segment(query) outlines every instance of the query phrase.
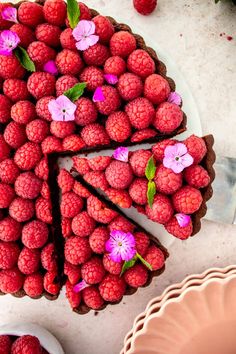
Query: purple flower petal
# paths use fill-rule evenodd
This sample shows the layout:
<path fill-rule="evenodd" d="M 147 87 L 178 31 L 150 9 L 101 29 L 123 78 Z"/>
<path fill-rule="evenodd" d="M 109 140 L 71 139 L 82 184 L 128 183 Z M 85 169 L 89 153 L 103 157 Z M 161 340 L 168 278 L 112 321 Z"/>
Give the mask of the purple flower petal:
<path fill-rule="evenodd" d="M 181 161 L 182 163 L 185 168 L 188 167 L 193 164 L 194 159 L 193 158 L 190 154 L 186 153 L 183 157 L 182 155 Z"/>
<path fill-rule="evenodd" d="M 13 22 L 18 23 L 17 16 L 17 9 L 13 7 L 8 7 L 4 9 L 3 10 L 1 13 L 2 18 L 5 20 Z"/>
<path fill-rule="evenodd" d="M 1 55 L 11 55 L 12 51 L 17 47 L 20 42 L 20 38 L 19 37 L 15 32 L 9 30 L 5 30 L 0 33 L 0 51 Z"/>
<path fill-rule="evenodd" d="M 90 286 L 83 280 L 77 284 L 73 287 L 73 291 L 77 293 Z"/>
<path fill-rule="evenodd" d="M 94 93 L 93 98 L 93 102 L 103 102 L 105 100 L 105 96 L 104 95 L 101 87 L 97 87 Z"/>
<path fill-rule="evenodd" d="M 109 253 L 111 259 L 115 262 L 128 261 L 132 259 L 135 256 L 137 252 L 135 248 L 135 240 L 134 236 L 130 233 L 126 233 L 122 231 L 118 230 L 113 230 L 110 234 L 110 238 L 106 243 L 106 249 Z"/>
<path fill-rule="evenodd" d="M 112 261 L 117 262 L 115 263 L 119 263 L 123 261 L 122 260 L 121 254 L 115 251 L 112 251 L 109 255 Z"/>
<path fill-rule="evenodd" d="M 110 74 L 105 74 L 104 77 L 107 82 L 112 85 L 115 85 L 118 81 L 118 77 L 116 75 Z"/>
<path fill-rule="evenodd" d="M 191 217 L 188 215 L 181 213 L 176 214 L 175 216 L 180 227 L 184 227 L 188 226 L 191 220 Z"/>
<path fill-rule="evenodd" d="M 128 148 L 124 147 L 120 147 L 116 149 L 113 154 L 114 159 L 125 162 L 128 162 L 128 158 L 129 154 Z"/>
<path fill-rule="evenodd" d="M 175 155 L 175 156 L 180 157 L 186 154 L 187 152 L 187 148 L 185 144 L 181 143 L 177 143 L 172 147 L 174 147 L 176 152 Z"/>
<path fill-rule="evenodd" d="M 176 143 L 175 145 L 171 146 L 167 146 L 164 152 L 164 154 L 163 165 L 167 168 L 168 168 L 172 169 L 175 173 L 179 173 L 183 171 L 184 169 L 185 168 L 189 166 L 193 163 L 193 159 L 191 155 L 187 153 L 187 148 L 185 144 L 181 143 Z"/>
<path fill-rule="evenodd" d="M 95 25 L 93 21 L 81 20 L 72 32 L 72 34 L 76 41 L 76 45 L 77 49 L 83 51 L 87 49 L 91 46 L 92 46 L 98 42 L 99 38 L 98 36 L 94 34 L 95 32 Z"/>
<path fill-rule="evenodd" d="M 51 60 L 49 61 L 45 64 L 43 68 L 44 70 L 44 71 L 56 76 L 57 74 L 58 76 L 58 70 L 56 64 L 54 60 Z"/>
<path fill-rule="evenodd" d="M 57 99 L 53 99 L 49 102 L 48 107 L 49 110 L 51 114 L 53 120 L 58 121 L 73 121 L 75 118 L 75 112 L 77 108 L 77 106 L 72 102 L 64 95 L 60 95 Z"/>
<path fill-rule="evenodd" d="M 176 92 L 171 92 L 169 96 L 167 101 L 171 103 L 173 103 L 179 106 L 181 105 L 182 101 L 182 99 L 180 95 Z"/>

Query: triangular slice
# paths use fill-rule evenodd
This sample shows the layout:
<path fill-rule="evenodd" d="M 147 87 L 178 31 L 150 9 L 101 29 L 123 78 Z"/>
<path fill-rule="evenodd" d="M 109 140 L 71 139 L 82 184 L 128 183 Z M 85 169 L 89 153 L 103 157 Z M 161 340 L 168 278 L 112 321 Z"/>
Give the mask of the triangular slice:
<path fill-rule="evenodd" d="M 122 208 L 134 207 L 153 221 L 164 225 L 167 231 L 178 238 L 185 239 L 197 233 L 201 228 L 200 219 L 206 214 L 206 202 L 212 195 L 211 184 L 214 178 L 213 164 L 215 160 L 215 155 L 212 149 L 214 139 L 211 135 L 201 138 L 192 135 L 182 142 L 179 142 L 175 139 L 168 139 L 153 145 L 151 149 L 142 149 L 128 152 L 128 148 L 118 148 L 112 156 L 97 156 L 93 158 L 73 157 L 74 165 L 74 170 L 78 172 L 88 184 L 103 191 L 108 199 Z"/>

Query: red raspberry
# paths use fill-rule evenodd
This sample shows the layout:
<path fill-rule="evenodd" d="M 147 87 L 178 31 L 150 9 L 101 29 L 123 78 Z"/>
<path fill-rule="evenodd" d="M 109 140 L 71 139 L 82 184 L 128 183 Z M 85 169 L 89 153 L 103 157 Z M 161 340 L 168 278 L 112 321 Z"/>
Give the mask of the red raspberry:
<path fill-rule="evenodd" d="M 131 134 L 131 127 L 129 119 L 126 113 L 121 111 L 118 111 L 111 114 L 106 121 L 106 130 L 108 134 L 111 139 L 118 142 L 122 142 L 129 138 Z"/>
<path fill-rule="evenodd" d="M 109 199 L 115 204 L 122 208 L 130 208 L 132 205 L 132 200 L 127 191 L 125 190 L 118 190 L 114 188 L 110 188 L 106 190 L 106 194 Z"/>
<path fill-rule="evenodd" d="M 12 79 L 8 79 L 4 81 L 3 87 L 3 91 L 6 96 L 14 102 L 22 100 L 27 100 L 29 97 L 29 92 L 27 88 L 27 85 L 25 81 L 13 78 Z"/>
<path fill-rule="evenodd" d="M 172 146 L 176 144 L 178 142 L 175 140 L 168 139 L 161 141 L 152 146 L 152 153 L 153 153 L 156 160 L 160 162 L 162 162 L 164 158 L 164 153 L 167 146 Z"/>
<path fill-rule="evenodd" d="M 62 233 L 63 237 L 67 237 L 71 236 L 72 232 L 71 225 L 71 219 L 62 217 L 61 223 Z"/>
<path fill-rule="evenodd" d="M 59 26 L 63 26 L 65 23 L 67 11 L 66 3 L 62 0 L 46 0 L 44 4 L 43 9 L 44 16 L 47 22 L 51 24 Z"/>
<path fill-rule="evenodd" d="M 6 159 L 0 163 L 0 178 L 3 183 L 7 183 L 12 184 L 14 183 L 16 179 L 19 174 L 20 173 L 18 168 L 14 162 L 14 160 L 12 159 Z"/>
<path fill-rule="evenodd" d="M 148 150 L 141 149 L 132 153 L 132 154 L 129 161 L 135 175 L 139 177 L 145 177 L 145 172 L 148 162 L 152 155 L 150 151 Z"/>
<path fill-rule="evenodd" d="M 130 73 L 126 73 L 121 76 L 120 77 L 118 83 L 118 90 L 122 98 L 127 101 L 132 100 L 136 98 L 141 96 L 143 91 L 143 84 L 141 79 L 137 75 Z"/>
<path fill-rule="evenodd" d="M 154 200 L 152 208 L 148 205 L 146 205 L 146 211 L 147 217 L 153 221 L 163 224 L 167 223 L 169 221 L 173 214 L 173 210 L 170 199 L 166 196 L 160 194 L 156 194 L 154 198 Z"/>
<path fill-rule="evenodd" d="M 77 50 L 76 46 L 76 42 L 74 38 L 72 33 L 72 29 L 70 28 L 66 28 L 65 30 L 61 32 L 60 38 L 60 42 L 63 49 Z"/>
<path fill-rule="evenodd" d="M 171 169 L 164 167 L 161 163 L 157 168 L 155 176 L 154 181 L 159 192 L 165 194 L 172 194 L 176 192 L 182 185 L 182 174 L 180 173 L 174 173 Z"/>
<path fill-rule="evenodd" d="M 58 138 L 64 138 L 74 133 L 75 131 L 75 123 L 71 121 L 68 122 L 52 121 L 50 125 L 50 132 L 55 136 Z"/>
<path fill-rule="evenodd" d="M 33 298 L 37 298 L 41 296 L 43 292 L 43 276 L 39 273 L 34 273 L 36 274 L 32 274 L 25 277 L 23 288 L 26 294 L 27 295 Z"/>
<path fill-rule="evenodd" d="M 82 265 L 81 269 L 81 273 L 83 280 L 88 284 L 92 284 L 90 285 L 96 284 L 101 282 L 105 274 L 105 270 L 103 266 L 102 260 L 96 257 L 94 257 Z"/>
<path fill-rule="evenodd" d="M 148 183 L 147 179 L 143 178 L 136 178 L 132 183 L 129 188 L 129 194 L 133 201 L 137 204 L 141 205 L 145 205 L 147 202 L 147 197 Z"/>
<path fill-rule="evenodd" d="M 106 170 L 105 173 L 107 180 L 111 187 L 118 189 L 126 189 L 131 183 L 133 179 L 133 173 L 131 168 L 129 164 L 124 162 L 120 161 L 113 160 Z"/>
<path fill-rule="evenodd" d="M 124 278 L 127 284 L 132 287 L 135 288 L 141 287 L 145 285 L 148 279 L 148 272 L 146 268 L 141 264 L 135 264 L 132 268 L 128 269 L 125 273 Z"/>
<path fill-rule="evenodd" d="M 120 31 L 116 33 L 115 32 L 110 41 L 110 46 L 111 54 L 114 56 L 119 56 L 123 58 L 125 58 L 129 56 L 136 48 L 136 40 L 134 36 L 130 33 L 126 31 Z"/>
<path fill-rule="evenodd" d="M 2 77 L 4 79 L 11 79 L 9 78 L 16 79 L 20 79 L 24 76 L 26 71 L 25 70 L 21 65 L 17 58 L 14 55 L 10 56 L 0 55 L 0 77 Z"/>
<path fill-rule="evenodd" d="M 62 145 L 61 140 L 53 136 L 49 136 L 45 138 L 41 145 L 43 154 L 49 154 L 53 152 L 61 152 L 62 150 Z"/>
<path fill-rule="evenodd" d="M 53 295 L 57 295 L 59 293 L 61 286 L 58 282 L 58 275 L 56 271 L 52 272 L 47 272 L 44 277 L 44 289 L 49 293 Z"/>
<path fill-rule="evenodd" d="M 36 249 L 30 249 L 26 247 L 24 247 L 21 252 L 19 256 L 18 263 L 18 267 L 20 271 L 24 274 L 31 274 L 37 272 L 40 266 L 40 251 Z"/>
<path fill-rule="evenodd" d="M 99 286 L 99 290 L 102 297 L 105 301 L 112 302 L 119 302 L 125 293 L 126 287 L 125 280 L 117 275 L 108 274 L 102 281 Z"/>
<path fill-rule="evenodd" d="M 105 251 L 105 244 L 106 242 L 109 238 L 109 233 L 106 227 L 100 226 L 101 227 L 97 227 L 90 236 L 89 239 L 89 243 L 91 248 L 93 252 L 100 254 L 104 253 Z"/>
<path fill-rule="evenodd" d="M 16 268 L 12 268 L 14 269 L 2 270 L 0 273 L 0 290 L 4 293 L 15 293 L 19 291 L 22 287 L 24 278 L 23 277 L 19 270 Z"/>
<path fill-rule="evenodd" d="M 37 218 L 42 221 L 49 224 L 52 224 L 52 209 L 50 200 L 48 200 L 42 197 L 39 197 L 36 201 L 35 205 L 36 215 Z"/>
<path fill-rule="evenodd" d="M 184 240 L 191 236 L 193 229 L 192 221 L 190 221 L 190 222 L 187 226 L 183 227 L 180 226 L 175 216 L 173 216 L 169 221 L 169 222 L 165 224 L 165 227 L 168 232 L 174 236 L 182 240 Z"/>
<path fill-rule="evenodd" d="M 77 156 L 73 157 L 72 156 L 73 164 L 73 168 L 75 168 L 78 173 L 82 175 L 86 174 L 86 173 L 90 172 L 90 168 L 88 160 L 85 158 L 81 158 Z"/>
<path fill-rule="evenodd" d="M 104 82 L 104 78 L 102 70 L 94 66 L 90 66 L 88 67 L 87 67 L 81 72 L 80 77 L 80 81 L 82 82 L 86 82 L 86 89 L 90 91 L 95 91 L 97 87 L 98 87 L 102 86 Z"/>
<path fill-rule="evenodd" d="M 193 165 L 185 169 L 184 173 L 184 177 L 188 184 L 193 187 L 198 188 L 203 188 L 210 184 L 210 177 L 207 171 L 201 166 L 197 165 Z M 1 163 L 0 165 L 0 171 L 1 169 Z"/>
<path fill-rule="evenodd" d="M 25 335 L 20 337 L 13 343 L 12 348 L 12 354 L 21 354 L 19 353 L 26 354 L 24 353 L 33 354 L 40 354 L 42 353 L 42 349 L 39 341 L 38 338 L 30 335 Z"/>
<path fill-rule="evenodd" d="M 0 335 L 0 349 L 1 347 L 0 352 L 2 354 L 10 354 L 11 350 L 12 343 L 11 340 L 10 336 L 6 335 Z"/>
<path fill-rule="evenodd" d="M 102 202 L 97 198 L 95 196 L 91 195 L 87 200 L 87 208 L 88 214 L 98 222 L 105 224 L 109 224 L 117 215 L 117 212 L 116 212 L 109 208 Z"/>
<path fill-rule="evenodd" d="M 48 163 L 47 159 L 45 158 L 44 158 L 40 160 L 38 164 L 37 164 L 35 168 L 35 172 L 36 176 L 45 181 L 48 179 L 49 172 Z"/>
<path fill-rule="evenodd" d="M 13 199 L 14 199 L 15 193 L 12 187 L 7 184 L 1 183 L 0 184 L 0 209 L 3 208 L 8 208 Z"/>
<path fill-rule="evenodd" d="M 51 114 L 48 109 L 48 103 L 55 97 L 51 96 L 45 96 L 47 97 L 43 97 L 37 101 L 36 106 L 36 112 L 39 117 L 43 119 L 48 121 L 52 121 Z"/>
<path fill-rule="evenodd" d="M 46 224 L 42 222 L 37 220 L 32 221 L 25 224 L 22 230 L 22 241 L 25 246 L 31 249 L 39 248 L 43 247 L 46 242 L 47 242 L 48 236 L 48 228 Z"/>
<path fill-rule="evenodd" d="M 68 280 L 66 283 L 66 296 L 69 301 L 72 308 L 78 308 L 81 302 L 81 294 L 80 292 L 76 293 L 73 289 L 74 287 Z"/>
<path fill-rule="evenodd" d="M 43 42 L 38 41 L 34 41 L 28 46 L 27 50 L 28 54 L 31 59 L 35 64 L 38 70 L 43 70 L 43 68 L 44 64 L 51 60 L 55 59 L 56 53 L 53 49 L 48 46 Z"/>
<path fill-rule="evenodd" d="M 80 182 L 76 181 L 75 182 L 73 189 L 73 190 L 75 193 L 83 198 L 88 198 L 91 194 Z"/>
<path fill-rule="evenodd" d="M 14 158 L 14 160 L 16 164 L 20 169 L 25 170 L 30 170 L 35 167 L 40 160 L 42 153 L 39 145 L 35 143 L 31 142 L 27 142 L 16 151 Z"/>
<path fill-rule="evenodd" d="M 97 310 L 101 309 L 103 307 L 104 301 L 101 296 L 98 289 L 94 286 L 90 286 L 90 287 L 85 288 L 82 293 L 84 303 L 90 308 Z"/>
<path fill-rule="evenodd" d="M 108 44 L 115 31 L 114 28 L 114 27 L 108 18 L 104 16 L 98 15 L 99 16 L 95 16 L 92 21 L 95 23 L 96 30 L 95 33 L 99 36 L 99 40 L 101 43 Z"/>
<path fill-rule="evenodd" d="M 64 75 L 66 74 L 75 75 L 79 74 L 83 67 L 83 63 L 79 53 L 68 49 L 64 49 L 60 52 L 59 52 L 56 58 L 56 64 L 58 68 L 60 73 Z"/>
<path fill-rule="evenodd" d="M 137 49 L 130 54 L 128 58 L 127 64 L 128 70 L 141 77 L 141 78 L 145 78 L 154 73 L 155 71 L 155 62 L 147 52 L 141 49 Z"/>
<path fill-rule="evenodd" d="M 12 106 L 11 102 L 7 97 L 2 94 L 0 94 L 0 123 L 6 123 L 10 120 L 11 116 L 11 106 Z"/>
<path fill-rule="evenodd" d="M 152 74 L 146 78 L 144 88 L 144 96 L 148 99 L 154 104 L 159 104 L 163 102 L 164 101 L 166 101 L 170 93 L 170 87 L 168 81 L 161 76 L 157 74 Z"/>
<path fill-rule="evenodd" d="M 83 58 L 85 62 L 88 66 L 100 66 L 104 65 L 105 61 L 109 58 L 110 54 L 108 48 L 102 44 L 98 43 L 90 47 L 83 52 Z"/>
<path fill-rule="evenodd" d="M 87 125 L 88 124 L 93 123 L 96 121 L 97 117 L 97 109 L 94 103 L 88 98 L 83 97 L 79 99 L 74 103 L 78 106 L 77 107 L 75 114 L 75 120 L 76 124 L 83 126 Z"/>
<path fill-rule="evenodd" d="M 79 282 L 79 281 L 81 277 L 81 271 L 79 266 L 77 266 L 73 265 L 66 261 L 65 260 L 64 267 L 64 274 L 67 275 L 69 282 L 74 285 Z"/>
<path fill-rule="evenodd" d="M 21 232 L 21 224 L 9 216 L 0 221 L 0 239 L 3 241 L 9 242 L 11 241 L 15 241 L 20 238 Z"/>
<path fill-rule="evenodd" d="M 21 23 L 28 26 L 35 28 L 36 26 L 44 21 L 43 11 L 43 7 L 40 5 L 36 3 L 24 2 L 25 3 L 21 3 L 18 9 L 18 18 Z"/>
<path fill-rule="evenodd" d="M 25 127 L 13 121 L 9 123 L 5 129 L 4 134 L 4 138 L 7 144 L 13 148 L 16 149 L 23 145 L 27 139 L 26 140 Z"/>
<path fill-rule="evenodd" d="M 0 268 L 3 269 L 10 269 L 12 268 L 16 265 L 20 251 L 19 247 L 16 243 L 10 242 L 0 242 Z"/>
<path fill-rule="evenodd" d="M 133 4 L 135 8 L 137 11 L 138 12 L 143 15 L 148 15 L 152 13 L 155 9 L 157 5 L 157 0 L 133 0 Z"/>
<path fill-rule="evenodd" d="M 72 192 L 68 192 L 68 193 L 63 194 L 60 207 L 62 216 L 71 218 L 75 217 L 78 213 L 80 213 L 83 207 L 83 201 L 81 197 Z"/>
<path fill-rule="evenodd" d="M 6 142 L 5 141 L 3 135 L 0 134 L 0 161 L 1 161 L 9 157 L 10 153 L 10 148 Z"/>
<path fill-rule="evenodd" d="M 64 151 L 73 151 L 77 152 L 85 146 L 85 142 L 81 139 L 81 137 L 76 134 L 72 134 L 64 138 L 62 145 Z"/>
<path fill-rule="evenodd" d="M 99 188 L 104 191 L 107 190 L 107 189 L 109 186 L 105 176 L 104 172 L 100 171 L 91 171 L 87 173 L 83 176 L 83 177 L 85 181 L 95 188 Z"/>
<path fill-rule="evenodd" d="M 109 156 L 96 156 L 88 160 L 88 163 L 90 168 L 95 171 L 101 171 L 105 170 L 110 163 L 111 161 L 111 157 Z"/>
<path fill-rule="evenodd" d="M 103 259 L 103 263 L 105 270 L 109 272 L 111 274 L 116 275 L 120 275 L 122 270 L 122 263 L 116 262 L 112 260 L 109 254 L 104 254 Z"/>
<path fill-rule="evenodd" d="M 87 146 L 93 146 L 108 145 L 110 141 L 109 137 L 102 125 L 101 125 L 97 123 L 91 123 L 84 127 L 81 132 L 81 136 Z"/>
<path fill-rule="evenodd" d="M 160 249 L 153 245 L 149 247 L 147 252 L 144 258 L 151 266 L 153 271 L 160 269 L 164 266 L 165 260 L 164 254 L 163 253 Z"/>
<path fill-rule="evenodd" d="M 107 59 L 104 65 L 104 72 L 107 74 L 112 74 L 118 76 L 118 77 L 125 73 L 126 69 L 126 63 L 124 59 L 118 56 L 112 56 Z"/>
<path fill-rule="evenodd" d="M 17 23 L 12 26 L 11 26 L 10 30 L 14 32 L 19 36 L 20 40 L 20 46 L 21 46 L 26 49 L 29 45 L 29 44 L 35 40 L 35 36 L 33 31 L 27 26 L 19 23 Z"/>
<path fill-rule="evenodd" d="M 44 121 L 40 119 L 36 119 L 27 124 L 26 129 L 26 133 L 28 140 L 33 141 L 31 142 L 39 143 L 43 141 L 49 133 L 49 131 L 48 124 Z"/>
<path fill-rule="evenodd" d="M 75 216 L 72 221 L 72 229 L 73 233 L 77 236 L 84 237 L 89 236 L 94 230 L 96 225 L 94 219 L 90 217 L 86 211 L 83 211 Z"/>
<path fill-rule="evenodd" d="M 30 220 L 33 216 L 35 211 L 34 207 L 34 203 L 31 200 L 17 197 L 12 202 L 9 208 L 9 215 L 14 219 L 19 222 L 24 222 Z"/>
<path fill-rule="evenodd" d="M 137 252 L 142 256 L 144 256 L 147 252 L 150 242 L 149 238 L 146 233 L 141 232 L 137 232 L 133 235 L 135 236 L 136 248 Z"/>
<path fill-rule="evenodd" d="M 74 180 L 70 173 L 66 170 L 65 169 L 61 169 L 59 174 L 57 178 L 57 180 L 58 184 L 61 189 L 62 193 L 70 192 L 73 188 L 74 184 Z"/>
<path fill-rule="evenodd" d="M 54 94 L 55 88 L 55 77 L 52 75 L 48 73 L 44 72 L 35 72 L 29 76 L 27 84 L 27 87 L 29 91 L 37 100 L 45 96 L 49 96 Z M 37 113 L 37 108 L 36 111 Z"/>
<path fill-rule="evenodd" d="M 44 181 L 42 184 L 41 195 L 42 197 L 48 200 L 50 199 L 50 191 L 48 183 Z"/>
<path fill-rule="evenodd" d="M 203 199 L 201 194 L 200 191 L 190 186 L 184 186 L 175 193 L 172 197 L 173 204 L 176 211 L 182 213 L 187 214 L 191 214 L 196 212 L 200 207 L 202 203 Z"/>
<path fill-rule="evenodd" d="M 188 152 L 194 159 L 194 163 L 197 164 L 201 161 L 206 154 L 207 152 L 207 148 L 204 140 L 194 135 L 189 136 L 184 142 L 185 145 L 187 146 Z"/>
<path fill-rule="evenodd" d="M 11 26 L 11 22 L 7 20 L 4 20 L 1 15 L 0 20 L 0 29 L 3 30 L 7 29 Z M 12 5 L 8 3 L 0 3 L 0 13 L 2 13 L 2 11 L 6 8 L 10 7 Z"/>
<path fill-rule="evenodd" d="M 83 238 L 75 236 L 67 239 L 65 245 L 65 259 L 69 262 L 74 265 L 82 264 L 86 262 L 91 256 L 92 252 L 90 247 L 89 244 L 88 238 Z"/>
<path fill-rule="evenodd" d="M 183 120 L 183 113 L 180 107 L 172 103 L 167 102 L 163 102 L 165 103 L 160 104 L 156 112 L 156 115 L 154 119 L 153 124 L 154 125 L 156 129 L 163 133 L 171 133 L 179 127 Z"/>
<path fill-rule="evenodd" d="M 137 131 L 133 134 L 131 138 L 131 142 L 142 142 L 147 141 L 148 143 L 148 140 L 156 136 L 157 134 L 157 132 L 153 129 L 146 128 L 146 129 L 141 130 Z"/>
<path fill-rule="evenodd" d="M 42 186 L 42 181 L 32 172 L 24 172 L 17 177 L 15 184 L 15 190 L 17 195 L 23 198 L 30 199 L 35 199 L 39 194 L 41 190 Z"/>
<path fill-rule="evenodd" d="M 50 243 L 44 247 L 41 253 L 41 262 L 43 267 L 48 271 L 56 271 L 57 269 L 57 265 L 55 257 L 55 248 L 53 243 Z"/>
<path fill-rule="evenodd" d="M 37 40 L 43 42 L 47 45 L 51 47 L 58 47 L 60 44 L 60 40 L 61 30 L 59 27 L 46 23 L 45 23 L 38 25 L 36 28 L 35 33 Z"/>
<path fill-rule="evenodd" d="M 78 83 L 78 79 L 74 76 L 70 75 L 64 75 L 57 79 L 56 84 L 56 95 L 59 96 L 63 94 L 64 94 L 64 92 L 76 85 Z"/>
<path fill-rule="evenodd" d="M 21 124 L 26 124 L 36 118 L 36 112 L 35 107 L 33 103 L 29 101 L 19 101 L 13 105 L 11 109 L 11 116 L 14 121 Z"/>
<path fill-rule="evenodd" d="M 143 129 L 149 127 L 155 117 L 155 110 L 151 102 L 146 99 L 147 98 L 140 97 L 130 102 L 126 105 L 125 110 L 128 116 L 133 127 L 139 129 Z"/>
<path fill-rule="evenodd" d="M 130 232 L 132 233 L 134 230 L 134 225 L 128 220 L 122 216 L 120 215 L 119 215 L 114 219 L 112 220 L 108 227 L 110 231 L 116 230 L 120 230 L 127 233 Z"/>

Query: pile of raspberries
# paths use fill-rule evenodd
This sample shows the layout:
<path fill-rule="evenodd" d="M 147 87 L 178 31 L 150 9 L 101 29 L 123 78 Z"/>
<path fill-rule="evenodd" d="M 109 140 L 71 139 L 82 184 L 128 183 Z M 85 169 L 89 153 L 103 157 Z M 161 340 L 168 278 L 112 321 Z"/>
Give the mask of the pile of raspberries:
<path fill-rule="evenodd" d="M 18 337 L 13 336 L 9 335 L 0 335 L 0 353 L 5 354 L 19 354 L 23 353 L 32 354 L 48 354 L 48 352 L 41 346 L 40 342 L 37 337 L 30 335 L 25 335 Z"/>

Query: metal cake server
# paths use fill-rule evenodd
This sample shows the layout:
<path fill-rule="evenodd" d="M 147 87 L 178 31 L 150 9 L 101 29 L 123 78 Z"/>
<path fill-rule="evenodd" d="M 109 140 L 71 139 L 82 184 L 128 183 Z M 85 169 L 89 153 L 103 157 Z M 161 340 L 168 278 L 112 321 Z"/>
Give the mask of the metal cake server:
<path fill-rule="evenodd" d="M 205 218 L 209 220 L 223 223 L 232 224 L 236 224 L 236 158 L 221 157 L 217 157 L 214 166 L 215 171 L 216 175 L 215 179 L 212 185 L 213 189 L 213 195 L 211 199 L 207 202 L 207 207 L 208 209 Z"/>

